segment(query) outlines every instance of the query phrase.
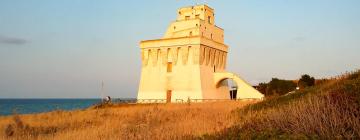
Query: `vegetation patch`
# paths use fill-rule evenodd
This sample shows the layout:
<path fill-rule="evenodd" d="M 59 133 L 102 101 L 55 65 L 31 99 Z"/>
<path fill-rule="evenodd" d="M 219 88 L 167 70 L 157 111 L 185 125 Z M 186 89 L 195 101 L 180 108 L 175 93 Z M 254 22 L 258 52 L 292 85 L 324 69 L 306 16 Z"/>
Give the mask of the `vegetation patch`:
<path fill-rule="evenodd" d="M 236 111 L 239 117 L 237 124 L 216 134 L 210 135 L 205 135 L 198 139 L 315 139 L 359 139 L 360 137 L 360 82 L 359 71 L 345 75 L 337 79 L 330 80 L 324 84 L 298 91 L 295 93 L 267 99 L 265 101 L 254 104 L 238 110 Z"/>

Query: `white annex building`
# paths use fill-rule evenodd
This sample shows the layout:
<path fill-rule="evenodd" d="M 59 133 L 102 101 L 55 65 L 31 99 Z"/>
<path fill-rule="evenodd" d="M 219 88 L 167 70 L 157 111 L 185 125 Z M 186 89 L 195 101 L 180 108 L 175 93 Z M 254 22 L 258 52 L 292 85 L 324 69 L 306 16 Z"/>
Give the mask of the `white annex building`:
<path fill-rule="evenodd" d="M 230 99 L 229 88 L 226 79 L 231 79 L 236 82 L 238 88 L 236 94 L 236 99 L 261 99 L 265 96 L 259 92 L 250 85 L 235 74 L 226 71 L 226 67 L 228 50 L 228 46 L 224 44 L 224 30 L 215 25 L 215 21 L 214 10 L 206 5 L 199 5 L 195 6 L 180 8 L 177 12 L 178 18 L 170 24 L 163 38 L 159 39 L 142 41 L 140 43 L 142 63 L 141 77 L 137 99 L 139 100 L 150 99 L 159 99 L 168 102 L 175 102 L 181 100 L 186 101 L 189 99 Z"/>

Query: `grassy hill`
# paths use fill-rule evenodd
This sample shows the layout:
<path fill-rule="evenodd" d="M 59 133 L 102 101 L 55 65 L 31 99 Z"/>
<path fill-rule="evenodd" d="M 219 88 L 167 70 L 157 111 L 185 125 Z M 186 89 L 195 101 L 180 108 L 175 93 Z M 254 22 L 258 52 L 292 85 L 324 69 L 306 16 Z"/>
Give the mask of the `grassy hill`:
<path fill-rule="evenodd" d="M 85 110 L 65 111 L 60 110 L 46 113 L 23 115 L 0 116 L 0 139 L 86 139 L 206 139 L 336 139 L 360 139 L 360 71 L 352 73 L 344 75 L 337 78 L 328 80 L 319 85 L 282 96 L 272 97 L 260 102 L 250 101 L 235 101 L 200 103 L 182 104 L 119 105 L 109 105 L 100 107 L 93 107 Z"/>
<path fill-rule="evenodd" d="M 236 110 L 238 121 L 233 126 L 215 134 L 209 135 L 204 135 L 199 139 L 266 139 L 270 138 L 275 139 L 341 139 L 360 139 L 360 70 L 352 73 L 346 74 L 330 80 L 314 87 L 309 88 L 287 95 L 271 98 L 255 104 Z"/>

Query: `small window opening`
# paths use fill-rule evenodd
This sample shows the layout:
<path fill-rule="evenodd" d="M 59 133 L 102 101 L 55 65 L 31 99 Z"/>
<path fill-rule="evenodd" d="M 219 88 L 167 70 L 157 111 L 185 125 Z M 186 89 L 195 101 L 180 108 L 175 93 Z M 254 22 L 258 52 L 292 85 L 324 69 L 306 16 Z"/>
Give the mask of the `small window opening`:
<path fill-rule="evenodd" d="M 180 52 L 180 47 L 178 47 L 176 52 L 176 56 L 179 56 Z"/>
<path fill-rule="evenodd" d="M 182 14 L 179 10 L 179 15 L 181 15 Z"/>
<path fill-rule="evenodd" d="M 213 69 L 213 71 L 216 72 L 216 68 L 214 64 Z"/>
<path fill-rule="evenodd" d="M 176 30 L 176 26 L 172 27 L 175 29 L 173 30 Z"/>
<path fill-rule="evenodd" d="M 196 27 L 198 27 L 198 24 L 196 24 Z"/>
<path fill-rule="evenodd" d="M 168 73 L 172 72 L 172 62 L 168 62 L 167 65 L 167 71 Z"/>
<path fill-rule="evenodd" d="M 211 34 L 211 39 L 213 39 L 213 34 Z"/>
<path fill-rule="evenodd" d="M 185 20 L 189 20 L 190 18 L 190 16 L 185 16 Z"/>
<path fill-rule="evenodd" d="M 192 36 L 192 32 L 193 31 L 189 32 L 189 36 Z"/>
<path fill-rule="evenodd" d="M 211 16 L 208 16 L 208 23 L 211 24 Z"/>
<path fill-rule="evenodd" d="M 198 14 L 199 15 L 195 15 L 196 20 L 197 19 L 200 19 L 200 15 Z"/>

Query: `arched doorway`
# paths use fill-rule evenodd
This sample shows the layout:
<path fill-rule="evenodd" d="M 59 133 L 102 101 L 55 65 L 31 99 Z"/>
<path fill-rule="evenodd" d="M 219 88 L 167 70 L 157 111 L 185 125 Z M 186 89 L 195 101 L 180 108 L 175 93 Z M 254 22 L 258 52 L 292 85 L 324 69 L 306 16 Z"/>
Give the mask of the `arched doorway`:
<path fill-rule="evenodd" d="M 238 99 L 237 98 L 237 94 L 238 84 L 234 80 L 230 78 L 226 78 L 226 79 L 221 80 L 216 86 L 217 89 L 222 88 L 226 88 L 227 91 L 228 89 L 229 99 L 234 100 Z"/>
<path fill-rule="evenodd" d="M 221 72 L 217 73 L 218 72 L 214 73 L 214 83 L 216 87 L 217 88 L 221 86 L 223 86 L 230 80 L 235 82 L 230 83 L 231 85 L 227 87 L 233 88 L 234 86 L 236 89 L 236 95 L 235 99 L 261 99 L 265 96 L 262 94 L 251 86 L 251 85 L 246 82 L 238 76 L 236 74 L 227 72 Z M 235 94 L 232 94 L 233 98 L 234 97 L 233 95 Z M 231 96 L 228 97 L 231 98 Z"/>
<path fill-rule="evenodd" d="M 237 99 L 237 94 L 238 84 L 232 79 L 225 79 L 228 81 L 228 85 L 229 89 L 230 99 L 235 100 Z"/>

